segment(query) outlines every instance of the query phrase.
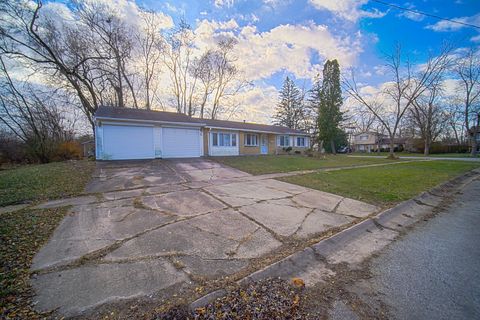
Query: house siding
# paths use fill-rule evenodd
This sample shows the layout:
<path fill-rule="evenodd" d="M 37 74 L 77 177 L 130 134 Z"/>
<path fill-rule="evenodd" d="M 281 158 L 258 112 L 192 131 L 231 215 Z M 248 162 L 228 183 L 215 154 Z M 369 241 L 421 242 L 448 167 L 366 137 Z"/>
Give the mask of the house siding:
<path fill-rule="evenodd" d="M 209 131 L 210 133 L 209 129 L 205 128 L 202 129 L 203 139 L 203 154 L 204 156 L 208 156 L 209 154 L 209 138 L 210 140 Z"/>

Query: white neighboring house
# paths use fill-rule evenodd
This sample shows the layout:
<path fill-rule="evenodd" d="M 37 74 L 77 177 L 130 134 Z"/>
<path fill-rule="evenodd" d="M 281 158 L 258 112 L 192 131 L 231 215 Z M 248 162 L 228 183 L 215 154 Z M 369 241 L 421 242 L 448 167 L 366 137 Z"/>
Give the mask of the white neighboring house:
<path fill-rule="evenodd" d="M 197 157 L 204 156 L 225 156 L 275 154 L 284 153 L 287 148 L 294 152 L 301 153 L 310 147 L 310 138 L 308 134 L 302 131 L 279 126 L 230 121 L 193 118 L 179 113 L 127 108 L 101 106 L 94 115 L 95 134 L 96 160 L 114 160 Z"/>

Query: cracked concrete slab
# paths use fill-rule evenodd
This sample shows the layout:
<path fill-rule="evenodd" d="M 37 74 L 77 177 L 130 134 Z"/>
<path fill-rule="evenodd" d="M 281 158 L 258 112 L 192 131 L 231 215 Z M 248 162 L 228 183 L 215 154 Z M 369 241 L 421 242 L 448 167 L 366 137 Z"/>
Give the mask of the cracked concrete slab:
<path fill-rule="evenodd" d="M 357 217 L 362 218 L 367 216 L 379 210 L 380 209 L 376 206 L 352 199 L 344 198 L 339 204 L 335 211 L 336 213 L 348 215 Z"/>
<path fill-rule="evenodd" d="M 292 199 L 297 203 L 302 206 L 321 210 L 331 212 L 334 210 L 343 198 L 340 196 L 320 191 L 314 190 L 308 191 L 295 196 Z"/>
<path fill-rule="evenodd" d="M 307 217 L 298 231 L 297 234 L 300 237 L 306 238 L 306 237 L 326 231 L 333 228 L 341 227 L 350 223 L 355 220 L 354 218 L 334 213 L 326 212 L 317 209 L 307 216 Z"/>
<path fill-rule="evenodd" d="M 73 208 L 69 215 L 67 215 L 55 231 L 50 240 L 34 257 L 32 265 L 32 270 L 36 270 L 63 265 L 78 259 L 85 255 L 99 250 L 109 246 L 120 240 L 129 238 L 150 228 L 164 224 L 174 220 L 174 217 L 162 214 L 154 211 L 137 209 L 133 207 L 107 208 L 99 208 L 95 206 L 82 206 Z"/>
<path fill-rule="evenodd" d="M 298 208 L 272 203 L 268 201 L 242 207 L 238 210 L 247 215 L 252 219 L 271 230 L 276 234 L 286 237 L 292 236 L 301 226 L 305 218 L 312 210 L 312 209 L 302 207 Z"/>
<path fill-rule="evenodd" d="M 75 315 L 93 307 L 104 303 L 142 296 L 154 293 L 182 281 L 188 281 L 187 276 L 183 272 L 176 269 L 165 259 L 159 258 L 148 261 L 116 264 L 103 264 L 83 266 L 73 269 L 33 276 L 31 283 L 37 293 L 34 303 L 37 310 L 46 311 L 57 309 L 62 314 L 68 316 Z"/>
<path fill-rule="evenodd" d="M 85 197 L 80 200 L 64 199 L 47 205 L 62 205 L 69 202 L 74 205 L 47 243 L 34 257 L 32 269 L 37 273 L 32 280 L 36 292 L 37 310 L 57 308 L 60 315 L 74 315 L 101 304 L 153 293 L 179 282 L 187 286 L 199 285 L 190 279 L 212 279 L 229 276 L 252 266 L 253 261 L 280 250 L 286 241 L 308 238 L 316 234 L 348 224 L 373 209 L 370 205 L 326 193 L 271 179 L 272 176 L 253 176 L 206 159 L 99 162 L 94 179 L 86 191 L 101 193 Z M 303 268 L 299 275 L 309 283 L 319 281 L 329 274 L 321 260 L 317 260 L 313 268 Z"/>
<path fill-rule="evenodd" d="M 185 191 L 175 192 L 162 195 L 148 196 L 141 199 L 142 203 L 146 206 L 153 209 L 181 216 L 187 216 L 201 214 L 218 210 L 225 208 L 225 205 L 211 196 L 199 190 L 187 190 Z"/>
<path fill-rule="evenodd" d="M 38 209 L 44 209 L 61 207 L 73 205 L 81 205 L 93 203 L 98 201 L 98 198 L 95 196 L 81 196 L 79 197 L 66 198 L 62 199 L 49 201 L 38 205 L 33 208 Z"/>

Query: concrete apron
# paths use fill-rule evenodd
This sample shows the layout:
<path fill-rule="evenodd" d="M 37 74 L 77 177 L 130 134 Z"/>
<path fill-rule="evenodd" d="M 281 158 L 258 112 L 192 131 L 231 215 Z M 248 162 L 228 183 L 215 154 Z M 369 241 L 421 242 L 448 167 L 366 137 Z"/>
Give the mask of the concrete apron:
<path fill-rule="evenodd" d="M 307 288 L 320 283 L 326 283 L 330 277 L 336 276 L 334 270 L 337 265 L 342 264 L 353 270 L 359 268 L 364 261 L 384 248 L 402 234 L 406 232 L 417 223 L 421 221 L 448 202 L 448 198 L 459 192 L 474 180 L 480 178 L 480 170 L 476 169 L 468 173 L 436 187 L 410 200 L 405 201 L 392 208 L 381 212 L 368 218 L 353 226 L 270 265 L 237 281 L 241 285 L 264 279 L 277 277 L 287 280 L 294 278 L 299 278 L 303 280 Z M 190 304 L 192 310 L 201 307 L 226 294 L 225 289 L 219 289 L 203 296 Z"/>
<path fill-rule="evenodd" d="M 442 191 L 425 194 L 415 201 L 411 200 L 372 219 L 368 219 L 340 234 L 303 250 L 266 268 L 244 277 L 256 269 L 251 264 L 292 245 L 302 243 L 313 237 L 330 234 L 370 217 L 378 211 L 376 207 L 357 201 L 259 176 L 254 177 L 240 171 L 208 162 L 173 163 L 173 168 L 147 166 L 140 173 L 134 169 L 104 169 L 98 180 L 91 187 L 91 192 L 104 192 L 101 197 L 86 196 L 51 202 L 38 207 L 73 205 L 71 212 L 62 222 L 48 243 L 34 258 L 32 284 L 37 294 L 34 303 L 38 311 L 56 310 L 61 315 L 70 316 L 89 313 L 94 307 L 133 298 L 153 297 L 160 292 L 178 293 L 177 287 L 194 288 L 207 282 L 214 284 L 208 290 L 214 289 L 216 279 L 237 280 L 241 283 L 270 276 L 300 276 L 309 284 L 313 284 L 332 274 L 328 264 L 346 261 L 355 264 L 370 254 L 382 248 L 398 235 L 402 226 L 414 223 L 416 219 L 439 203 Z M 199 305 L 223 292 L 214 291 L 193 305 Z M 395 208 L 399 212 L 405 209 L 413 211 L 406 215 L 396 213 Z M 357 241 L 358 236 L 364 243 Z"/>
<path fill-rule="evenodd" d="M 88 315 L 98 306 L 119 303 L 124 300 L 135 298 L 157 301 L 160 296 L 168 301 L 181 296 L 191 301 L 200 294 L 193 289 L 207 286 L 206 291 L 225 286 L 305 245 L 305 241 L 346 227 L 378 211 L 377 207 L 362 202 L 264 177 L 254 177 L 237 170 L 206 161 L 190 162 L 153 162 L 149 165 L 135 167 L 135 162 L 127 168 L 119 168 L 112 164 L 103 165 L 96 179 L 90 184 L 90 190 L 98 195 L 57 200 L 42 204 L 37 208 L 46 208 L 70 205 L 71 209 L 47 243 L 33 259 L 31 283 L 36 293 L 34 300 L 35 308 L 40 311 L 56 310 L 60 316 Z"/>

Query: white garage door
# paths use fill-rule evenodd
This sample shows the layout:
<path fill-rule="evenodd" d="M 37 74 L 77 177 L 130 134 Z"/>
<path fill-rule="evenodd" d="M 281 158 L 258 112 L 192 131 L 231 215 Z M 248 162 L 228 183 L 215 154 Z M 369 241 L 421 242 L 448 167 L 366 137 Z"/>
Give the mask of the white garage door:
<path fill-rule="evenodd" d="M 175 128 L 163 128 L 162 138 L 163 140 L 163 147 L 162 154 L 164 158 L 198 157 L 201 156 L 201 137 L 199 129 Z"/>
<path fill-rule="evenodd" d="M 107 160 L 145 159 L 150 159 L 155 157 L 153 137 L 153 127 L 135 126 L 105 125 L 103 127 L 103 158 Z"/>

